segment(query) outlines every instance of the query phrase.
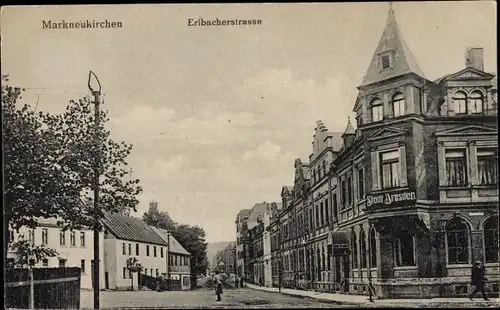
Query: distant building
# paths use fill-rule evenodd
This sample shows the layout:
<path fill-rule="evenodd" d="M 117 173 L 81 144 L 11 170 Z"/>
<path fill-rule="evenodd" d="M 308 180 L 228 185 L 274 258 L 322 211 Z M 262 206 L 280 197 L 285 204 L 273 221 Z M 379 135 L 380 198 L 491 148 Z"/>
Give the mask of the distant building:
<path fill-rule="evenodd" d="M 81 288 L 89 290 L 93 288 L 93 239 L 93 231 L 89 230 L 82 230 L 64 231 L 57 224 L 57 218 L 48 219 L 38 218 L 38 228 L 33 230 L 23 226 L 19 231 L 11 230 L 9 238 L 14 242 L 19 240 L 22 235 L 24 240 L 29 240 L 35 246 L 43 246 L 57 251 L 58 255 L 55 257 L 44 259 L 36 264 L 35 268 L 74 267 L 81 268 Z M 16 258 L 16 254 L 12 248 L 10 248 L 7 257 L 7 264 L 13 264 Z M 100 269 L 101 275 L 101 283 L 100 287 L 103 288 L 105 283 L 104 278 L 104 265 L 102 261 Z M 103 234 L 101 234 L 101 244 L 100 249 L 102 258 L 104 251 L 104 241 Z"/>
<path fill-rule="evenodd" d="M 136 272 L 130 272 L 127 268 L 127 259 L 135 257 L 143 267 L 141 274 L 156 277 L 160 275 L 165 275 L 167 270 L 166 261 L 167 248 L 168 244 L 153 229 L 140 219 L 130 217 L 125 215 L 105 213 L 104 219 L 102 220 L 104 227 L 104 259 L 105 281 L 105 288 L 113 290 L 129 290 L 133 284 L 134 290 L 138 288 L 140 280 L 140 275 Z"/>
<path fill-rule="evenodd" d="M 170 290 L 191 290 L 191 254 L 186 250 L 182 246 L 167 230 L 149 226 L 166 242 L 168 242 L 169 246 L 167 250 L 168 256 L 165 256 L 168 270 L 167 276 L 170 276 Z"/>
<path fill-rule="evenodd" d="M 254 283 L 259 283 L 260 279 L 264 280 L 264 235 L 263 220 L 267 213 L 269 215 L 281 209 L 281 203 L 271 202 L 273 203 L 263 202 L 255 204 L 251 210 L 246 209 L 241 211 L 238 215 L 237 219 L 241 224 L 237 226 L 237 236 L 240 242 L 238 246 L 238 239 L 237 240 L 237 267 L 244 271 L 242 275 L 245 280 Z M 241 259 L 243 256 L 243 265 L 241 265 Z"/>
<path fill-rule="evenodd" d="M 246 274 L 245 267 L 245 257 L 244 244 L 242 236 L 242 231 L 247 228 L 247 223 L 248 217 L 252 209 L 245 209 L 240 211 L 236 217 L 235 221 L 236 227 L 236 268 L 238 276 L 242 277 Z"/>

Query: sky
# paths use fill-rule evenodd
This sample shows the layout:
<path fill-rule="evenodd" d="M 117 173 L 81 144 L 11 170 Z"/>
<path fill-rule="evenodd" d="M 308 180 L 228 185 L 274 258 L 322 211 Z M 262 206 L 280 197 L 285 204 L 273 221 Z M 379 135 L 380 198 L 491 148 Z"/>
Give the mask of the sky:
<path fill-rule="evenodd" d="M 38 110 L 60 113 L 70 100 L 89 95 L 87 80 L 89 70 L 95 72 L 102 84 L 103 108 L 109 111 L 109 128 L 114 139 L 134 144 L 129 162 L 144 189 L 135 216 L 142 216 L 151 200 L 158 201 L 160 210 L 168 212 L 176 222 L 204 227 L 207 242 L 236 240 L 235 217 L 240 210 L 251 208 L 256 202 L 279 202 L 282 185 L 293 185 L 295 157 L 307 162 L 312 149 L 312 142 L 316 120 L 322 120 L 330 131 L 343 133 L 355 102 L 358 87 L 367 69 L 385 25 L 389 3 L 368 3 L 177 5 L 46 6 L 2 7 L 1 30 L 2 39 L 1 54 L 2 74 L 9 74 L 11 84 L 25 88 L 21 102 L 36 105 Z M 490 1 L 460 2 L 438 2 L 393 3 L 397 21 L 407 43 L 427 78 L 432 80 L 465 68 L 465 47 L 483 47 L 485 71 L 494 72 L 496 68 L 496 4 Z M 77 21 L 88 20 L 122 21 L 123 28 L 63 29 L 43 29 L 42 21 Z M 261 26 L 188 27 L 189 19 L 261 19 Z"/>

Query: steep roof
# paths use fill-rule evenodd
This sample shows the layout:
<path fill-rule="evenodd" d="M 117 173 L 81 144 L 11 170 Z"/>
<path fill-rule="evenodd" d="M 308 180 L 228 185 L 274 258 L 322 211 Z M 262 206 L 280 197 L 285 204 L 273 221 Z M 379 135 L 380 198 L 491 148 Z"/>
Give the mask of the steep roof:
<path fill-rule="evenodd" d="M 425 76 L 404 39 L 402 34 L 397 24 L 392 4 L 388 14 L 386 25 L 381 38 L 372 59 L 368 69 L 363 79 L 361 86 L 367 85 L 412 72 L 424 78 Z M 380 70 L 379 58 L 381 54 L 389 51 L 393 53 L 391 68 Z"/>
<path fill-rule="evenodd" d="M 191 255 L 167 230 L 151 226 L 150 226 L 152 230 L 154 230 L 165 242 L 169 242 L 169 252 L 179 254 L 187 255 Z M 170 237 L 167 236 L 170 234 Z"/>
<path fill-rule="evenodd" d="M 126 215 L 104 212 L 104 216 L 102 220 L 103 225 L 109 230 L 109 232 L 117 238 L 123 240 L 162 245 L 166 246 L 167 244 L 153 229 L 140 219 L 127 216 Z"/>
<path fill-rule="evenodd" d="M 355 131 L 351 123 L 350 117 L 348 117 L 348 121 L 345 131 L 343 135 L 346 135 L 355 134 Z"/>

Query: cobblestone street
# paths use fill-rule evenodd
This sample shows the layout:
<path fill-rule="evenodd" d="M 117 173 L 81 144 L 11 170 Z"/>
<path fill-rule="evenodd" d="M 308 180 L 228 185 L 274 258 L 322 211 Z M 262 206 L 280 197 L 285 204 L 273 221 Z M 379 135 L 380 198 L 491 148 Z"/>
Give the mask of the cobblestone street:
<path fill-rule="evenodd" d="M 371 303 L 338 302 L 325 300 L 321 300 L 309 297 L 292 296 L 274 292 L 270 292 L 246 288 L 244 289 L 233 289 L 224 291 L 221 302 L 217 302 L 213 290 L 205 289 L 186 291 L 157 292 L 153 291 L 101 291 L 101 308 L 220 308 L 342 308 L 349 308 L 370 307 L 397 308 L 401 307 L 418 308 L 469 308 L 474 307 L 491 308 L 499 304 L 495 301 L 485 302 L 478 299 L 471 302 L 457 302 L 451 298 L 448 302 L 437 301 L 433 302 L 426 301 L 410 303 L 403 300 L 390 302 L 378 301 Z M 93 309 L 93 296 L 91 291 L 81 291 L 81 309 Z"/>
<path fill-rule="evenodd" d="M 225 290 L 222 296 L 222 302 L 216 302 L 216 297 L 213 290 L 205 289 L 187 291 L 156 292 L 154 291 L 105 291 L 101 292 L 101 308 L 119 308 L 123 307 L 132 308 L 156 307 L 167 308 L 316 308 L 347 307 L 345 306 L 339 306 L 331 302 L 323 302 L 309 298 L 294 297 L 271 292 L 267 292 L 248 289 L 241 289 Z M 81 296 L 81 303 L 80 307 L 86 309 L 93 308 L 93 296 L 91 291 L 82 291 Z"/>

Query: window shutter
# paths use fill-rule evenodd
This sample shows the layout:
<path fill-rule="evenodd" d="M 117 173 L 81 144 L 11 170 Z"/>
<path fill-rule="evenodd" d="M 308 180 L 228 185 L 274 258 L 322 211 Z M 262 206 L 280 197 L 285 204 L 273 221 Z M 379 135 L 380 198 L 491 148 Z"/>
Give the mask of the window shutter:
<path fill-rule="evenodd" d="M 400 147 L 399 151 L 399 155 L 401 175 L 400 186 L 403 187 L 407 186 L 408 185 L 407 169 L 406 158 L 406 154 L 405 145 L 404 145 Z"/>
<path fill-rule="evenodd" d="M 380 188 L 379 183 L 379 178 L 380 180 L 379 173 L 379 164 L 377 154 L 378 156 L 378 152 L 374 151 L 372 152 L 371 153 L 371 157 L 372 177 L 372 190 L 377 190 Z"/>

